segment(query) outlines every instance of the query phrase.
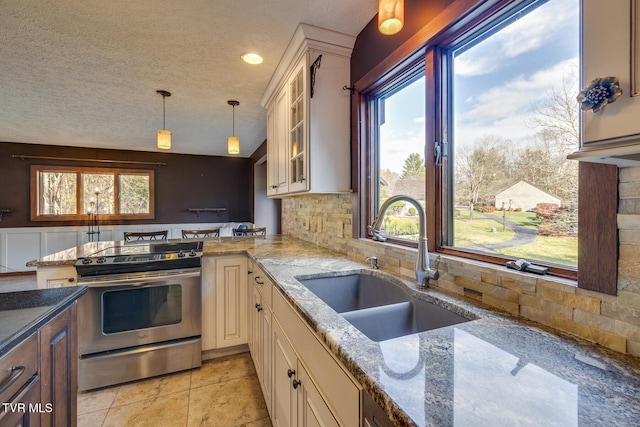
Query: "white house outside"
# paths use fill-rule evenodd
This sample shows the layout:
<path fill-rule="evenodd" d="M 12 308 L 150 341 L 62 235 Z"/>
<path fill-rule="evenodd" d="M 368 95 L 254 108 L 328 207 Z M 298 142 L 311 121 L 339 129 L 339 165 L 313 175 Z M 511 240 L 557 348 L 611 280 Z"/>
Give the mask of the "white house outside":
<path fill-rule="evenodd" d="M 495 197 L 495 207 L 501 209 L 502 207 L 515 209 L 520 208 L 524 211 L 535 210 L 538 203 L 553 203 L 560 206 L 562 200 L 524 181 L 520 181 L 497 193 Z"/>

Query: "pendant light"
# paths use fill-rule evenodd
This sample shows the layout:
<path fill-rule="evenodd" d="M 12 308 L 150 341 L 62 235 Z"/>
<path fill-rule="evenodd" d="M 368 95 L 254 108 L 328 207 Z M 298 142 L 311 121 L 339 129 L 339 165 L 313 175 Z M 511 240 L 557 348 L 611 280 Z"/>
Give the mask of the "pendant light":
<path fill-rule="evenodd" d="M 233 121 L 232 136 L 229 136 L 227 140 L 228 148 L 228 154 L 240 154 L 239 138 L 235 136 L 235 106 L 239 106 L 239 102 L 235 100 L 228 100 L 228 104 L 232 106 L 233 110 Z"/>
<path fill-rule="evenodd" d="M 379 32 L 385 35 L 393 35 L 399 32 L 403 28 L 404 20 L 404 0 L 379 0 L 378 23 Z"/>
<path fill-rule="evenodd" d="M 165 98 L 172 95 L 170 92 L 163 90 L 157 90 L 156 92 L 163 97 L 163 129 L 158 130 L 157 139 L 157 147 L 160 149 L 164 149 L 166 150 L 171 149 L 171 132 L 165 129 Z"/>

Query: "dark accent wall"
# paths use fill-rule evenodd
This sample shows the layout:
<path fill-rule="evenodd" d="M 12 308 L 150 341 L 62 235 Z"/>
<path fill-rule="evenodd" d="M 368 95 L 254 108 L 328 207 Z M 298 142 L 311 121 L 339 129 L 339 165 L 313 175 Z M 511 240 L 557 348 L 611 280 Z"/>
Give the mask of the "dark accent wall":
<path fill-rule="evenodd" d="M 1 228 L 68 225 L 81 225 L 77 222 L 56 222 L 30 221 L 30 165 L 64 165 L 98 167 L 117 167 L 131 169 L 155 169 L 155 220 L 119 221 L 124 224 L 149 223 L 201 223 L 251 220 L 252 159 L 244 158 L 100 149 L 0 142 L 0 209 L 10 209 L 14 212 L 5 214 L 0 224 Z M 22 160 L 11 156 L 19 154 L 33 156 L 122 160 L 127 161 L 164 162 L 167 166 L 135 165 L 124 163 L 107 164 L 103 163 L 54 160 L 28 159 Z M 199 217 L 186 209 L 191 208 L 207 208 L 220 207 L 228 209 L 220 214 L 202 212 Z"/>
<path fill-rule="evenodd" d="M 382 35 L 377 28 L 377 14 L 358 35 L 353 50 L 351 62 L 351 82 L 355 83 L 367 73 L 409 39 L 416 34 L 429 22 L 454 1 L 452 0 L 405 0 L 405 22 L 401 31 L 395 35 L 389 36 Z"/>

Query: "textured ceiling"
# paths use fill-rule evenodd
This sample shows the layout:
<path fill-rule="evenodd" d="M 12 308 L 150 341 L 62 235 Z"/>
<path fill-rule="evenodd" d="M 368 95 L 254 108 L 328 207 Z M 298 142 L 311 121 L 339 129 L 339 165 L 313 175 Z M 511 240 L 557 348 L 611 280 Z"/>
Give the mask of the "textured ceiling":
<path fill-rule="evenodd" d="M 232 132 L 232 108 L 226 100 L 236 99 L 241 103 L 235 110 L 235 132 L 241 142 L 241 156 L 249 157 L 266 137 L 266 112 L 258 103 L 299 21 L 356 36 L 377 13 L 377 0 L 52 0 L 0 0 L 0 141 L 156 151 L 156 131 L 162 128 L 162 98 L 155 90 L 163 89 L 173 93 L 166 100 L 166 128 L 172 132 L 173 153 L 226 155 L 226 139 Z M 240 55 L 247 51 L 257 51 L 266 59 L 261 65 L 251 66 L 241 60 Z"/>

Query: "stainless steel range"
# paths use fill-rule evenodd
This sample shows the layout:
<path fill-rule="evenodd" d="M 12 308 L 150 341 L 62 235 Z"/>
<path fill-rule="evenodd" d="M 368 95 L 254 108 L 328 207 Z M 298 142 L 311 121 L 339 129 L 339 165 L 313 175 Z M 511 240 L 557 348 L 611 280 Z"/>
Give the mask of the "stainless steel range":
<path fill-rule="evenodd" d="M 201 270 L 202 242 L 150 242 L 143 244 L 114 246 L 77 260 L 75 264 L 79 279 L 79 284 L 88 286 L 89 290 L 78 302 L 78 350 L 79 355 L 78 376 L 78 390 L 87 390 L 201 366 Z"/>

